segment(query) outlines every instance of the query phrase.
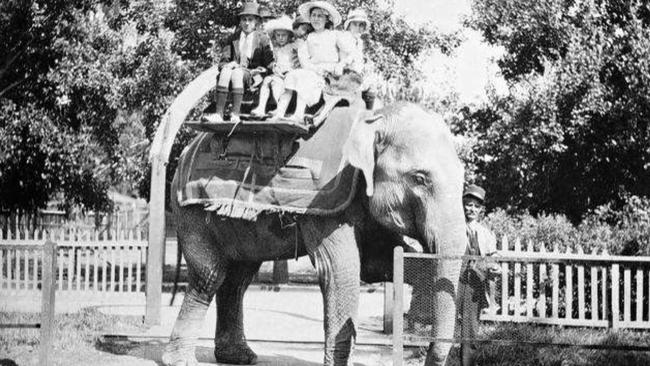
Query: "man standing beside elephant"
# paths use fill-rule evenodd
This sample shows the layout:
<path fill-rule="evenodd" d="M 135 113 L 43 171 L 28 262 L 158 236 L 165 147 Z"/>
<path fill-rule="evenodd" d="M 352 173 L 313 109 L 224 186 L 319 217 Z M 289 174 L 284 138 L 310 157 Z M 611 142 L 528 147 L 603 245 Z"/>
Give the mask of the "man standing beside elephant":
<path fill-rule="evenodd" d="M 492 306 L 494 302 L 491 298 L 494 294 L 494 277 L 500 273 L 500 268 L 497 263 L 483 260 L 465 262 L 459 283 L 459 314 L 461 322 L 460 332 L 463 339 L 474 339 L 478 332 L 480 314 L 482 309 Z M 479 222 L 484 212 L 485 190 L 477 185 L 469 185 L 463 195 L 463 206 L 467 223 L 467 231 L 468 241 L 467 254 L 486 257 L 496 255 L 496 238 L 492 231 Z M 461 343 L 461 357 L 463 366 L 475 365 L 476 344 Z"/>

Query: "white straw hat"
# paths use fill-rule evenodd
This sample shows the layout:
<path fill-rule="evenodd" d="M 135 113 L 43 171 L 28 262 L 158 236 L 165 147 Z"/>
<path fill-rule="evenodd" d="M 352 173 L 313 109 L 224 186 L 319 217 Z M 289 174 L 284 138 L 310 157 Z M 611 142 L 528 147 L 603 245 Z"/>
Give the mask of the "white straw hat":
<path fill-rule="evenodd" d="M 292 25 L 292 21 L 286 14 L 281 17 L 276 19 L 271 20 L 266 24 L 265 29 L 269 34 L 275 31 L 280 30 L 284 30 L 294 34 Z"/>
<path fill-rule="evenodd" d="M 350 11 L 346 20 L 344 24 L 344 29 L 347 30 L 349 25 L 351 21 L 361 22 L 365 24 L 365 28 L 367 32 L 368 31 L 370 26 L 370 22 L 367 15 L 366 11 L 363 9 L 355 9 Z"/>
<path fill-rule="evenodd" d="M 328 12 L 334 27 L 339 26 L 337 25 L 341 24 L 342 19 L 341 15 L 332 4 L 326 1 L 312 1 L 305 3 L 301 4 L 298 8 L 298 13 L 307 19 L 310 19 L 310 13 L 313 8 L 320 8 Z"/>

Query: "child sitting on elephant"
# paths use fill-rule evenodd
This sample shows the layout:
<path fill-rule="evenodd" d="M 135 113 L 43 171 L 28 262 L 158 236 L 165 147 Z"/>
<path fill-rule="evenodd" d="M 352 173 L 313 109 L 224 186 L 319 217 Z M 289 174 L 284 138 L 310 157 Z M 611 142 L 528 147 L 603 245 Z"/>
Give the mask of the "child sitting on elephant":
<path fill-rule="evenodd" d="M 253 86 L 253 78 L 262 78 L 267 75 L 274 60 L 273 53 L 269 39 L 265 32 L 256 29 L 261 20 L 258 10 L 259 4 L 251 2 L 245 2 L 242 10 L 239 14 L 239 28 L 228 40 L 227 45 L 223 48 L 219 67 L 220 71 L 217 82 L 216 95 L 216 112 L 212 114 L 206 114 L 203 119 L 213 123 L 223 122 L 223 116 L 228 94 L 232 92 L 232 103 L 231 122 L 240 122 L 240 113 L 244 90 Z"/>
<path fill-rule="evenodd" d="M 301 15 L 299 15 L 295 18 L 292 26 L 296 41 L 303 41 L 307 38 L 308 34 L 312 32 L 313 28 L 309 20 Z"/>
<path fill-rule="evenodd" d="M 298 12 L 303 18 L 309 19 L 314 30 L 307 37 L 305 41 L 298 45 L 298 56 L 301 68 L 289 72 L 285 79 L 285 91 L 278 102 L 278 106 L 276 115 L 278 119 L 284 117 L 293 95 L 294 90 L 296 93 L 296 109 L 291 119 L 298 123 L 303 121 L 306 106 L 311 106 L 317 104 L 328 81 L 342 76 L 345 65 L 340 56 L 342 54 L 348 55 L 352 52 L 349 42 L 345 42 L 340 32 L 332 29 L 341 23 L 341 15 L 328 1 L 312 1 L 299 5 Z"/>
<path fill-rule="evenodd" d="M 345 32 L 348 37 L 348 40 L 352 45 L 353 52 L 346 57 L 349 68 L 363 76 L 362 93 L 362 97 L 366 105 L 366 108 L 370 110 L 374 108 L 374 102 L 376 95 L 373 85 L 367 77 L 371 72 L 372 66 L 367 61 L 364 56 L 364 39 L 361 37 L 369 31 L 370 22 L 366 13 L 363 9 L 355 9 L 350 11 L 344 25 Z"/>
<path fill-rule="evenodd" d="M 284 79 L 286 74 L 297 67 L 295 55 L 297 51 L 296 44 L 293 39 L 294 35 L 292 28 L 292 21 L 287 15 L 280 18 L 269 21 L 266 26 L 266 31 L 270 34 L 273 41 L 273 49 L 275 61 L 271 68 L 273 74 L 265 77 L 260 90 L 259 102 L 257 107 L 251 111 L 252 116 L 260 117 L 266 114 L 265 109 L 271 93 L 276 102 L 284 92 Z"/>

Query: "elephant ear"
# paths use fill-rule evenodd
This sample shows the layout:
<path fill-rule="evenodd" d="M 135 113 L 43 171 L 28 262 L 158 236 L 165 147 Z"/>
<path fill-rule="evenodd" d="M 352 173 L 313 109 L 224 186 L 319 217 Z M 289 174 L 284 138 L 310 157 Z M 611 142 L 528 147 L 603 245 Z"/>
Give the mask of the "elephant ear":
<path fill-rule="evenodd" d="M 373 177 L 375 165 L 375 142 L 377 134 L 378 121 L 384 116 L 378 115 L 368 117 L 364 110 L 355 120 L 350 132 L 349 136 L 343 147 L 343 156 L 352 166 L 361 170 L 365 178 L 366 186 L 366 192 L 368 196 L 373 196 L 374 184 Z"/>

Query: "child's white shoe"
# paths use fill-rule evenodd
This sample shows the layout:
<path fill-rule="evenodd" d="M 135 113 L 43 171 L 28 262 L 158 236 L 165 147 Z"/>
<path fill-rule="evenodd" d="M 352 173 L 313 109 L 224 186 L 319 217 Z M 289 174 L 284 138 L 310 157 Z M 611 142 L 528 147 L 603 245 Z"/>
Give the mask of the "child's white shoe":
<path fill-rule="evenodd" d="M 223 122 L 223 118 L 220 114 L 216 113 L 212 113 L 208 114 L 204 114 L 202 118 L 203 121 L 211 123 L 221 123 Z"/>
<path fill-rule="evenodd" d="M 251 110 L 250 114 L 255 117 L 263 117 L 267 114 L 265 114 L 263 109 L 259 108 L 253 108 L 255 109 Z"/>

